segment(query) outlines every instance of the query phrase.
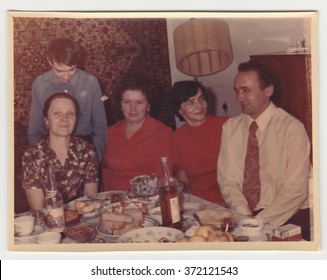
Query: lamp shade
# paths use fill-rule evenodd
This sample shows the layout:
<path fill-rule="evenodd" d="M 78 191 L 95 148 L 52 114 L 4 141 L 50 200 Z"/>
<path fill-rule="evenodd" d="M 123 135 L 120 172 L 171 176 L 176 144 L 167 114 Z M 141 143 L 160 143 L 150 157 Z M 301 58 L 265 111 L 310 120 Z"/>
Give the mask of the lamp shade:
<path fill-rule="evenodd" d="M 202 76 L 212 74 L 221 71 L 231 64 L 233 57 L 232 49 L 228 25 L 224 21 L 215 19 L 192 19 L 180 25 L 175 29 L 173 34 L 176 63 L 177 69 L 185 74 L 193 76 Z"/>

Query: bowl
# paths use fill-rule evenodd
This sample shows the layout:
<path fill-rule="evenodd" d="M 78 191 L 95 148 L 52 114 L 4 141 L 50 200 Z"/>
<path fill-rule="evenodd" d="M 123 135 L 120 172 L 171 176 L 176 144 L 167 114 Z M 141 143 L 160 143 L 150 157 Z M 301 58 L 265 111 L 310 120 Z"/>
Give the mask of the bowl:
<path fill-rule="evenodd" d="M 27 236 L 31 234 L 33 232 L 34 228 L 35 219 L 34 218 L 32 215 L 26 215 L 28 216 L 24 216 L 16 217 L 14 220 L 14 227 L 15 235 L 22 236 Z"/>
<path fill-rule="evenodd" d="M 249 218 L 247 219 L 243 219 L 239 222 L 239 226 L 243 233 L 247 235 L 252 235 L 259 234 L 262 230 L 264 226 L 265 225 L 261 222 L 253 218 Z"/>
<path fill-rule="evenodd" d="M 149 215 L 153 217 L 158 220 L 161 225 L 162 223 L 161 208 L 162 207 L 154 207 L 156 208 L 152 208 L 149 212 Z"/>
<path fill-rule="evenodd" d="M 61 234 L 57 232 L 49 232 L 45 231 L 45 232 L 39 234 L 36 239 L 38 244 L 56 244 L 60 243 L 61 239 Z"/>
<path fill-rule="evenodd" d="M 74 240 L 78 242 L 79 243 L 89 243 L 96 237 L 97 233 L 96 228 L 95 230 L 95 225 L 79 224 L 79 225 L 68 227 L 66 227 L 64 232 L 65 236 Z"/>
<path fill-rule="evenodd" d="M 14 241 L 15 239 L 15 244 L 36 244 L 37 242 L 37 236 L 43 232 L 44 232 L 44 227 L 37 225 L 36 224 L 33 231 L 30 235 L 26 236 L 21 236 L 15 235 Z"/>

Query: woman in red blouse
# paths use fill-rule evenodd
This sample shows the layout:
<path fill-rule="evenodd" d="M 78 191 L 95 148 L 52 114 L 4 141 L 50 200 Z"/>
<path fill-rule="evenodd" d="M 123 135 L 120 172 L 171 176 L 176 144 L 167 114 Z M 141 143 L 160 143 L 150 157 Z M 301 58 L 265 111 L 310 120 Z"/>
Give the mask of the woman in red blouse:
<path fill-rule="evenodd" d="M 190 193 L 210 201 L 218 203 L 223 203 L 223 201 L 217 181 L 217 162 L 220 146 L 222 126 L 227 118 L 211 116 L 207 114 L 208 101 L 208 95 L 207 91 L 203 85 L 196 81 L 181 81 L 175 83 L 171 90 L 171 101 L 174 113 L 181 121 L 185 121 L 185 124 L 175 131 L 173 138 L 175 177 L 184 184 L 184 190 Z"/>
<path fill-rule="evenodd" d="M 166 125 L 150 116 L 155 92 L 150 89 L 149 83 L 146 78 L 140 75 L 135 75 L 129 77 L 120 84 L 114 94 L 115 101 L 124 118 L 108 128 L 108 141 L 107 141 L 103 158 L 103 185 L 105 191 L 112 190 L 128 190 L 130 186 L 130 181 L 133 177 L 141 175 L 150 175 L 161 176 L 162 172 L 160 157 L 165 156 L 172 159 L 172 130 Z"/>

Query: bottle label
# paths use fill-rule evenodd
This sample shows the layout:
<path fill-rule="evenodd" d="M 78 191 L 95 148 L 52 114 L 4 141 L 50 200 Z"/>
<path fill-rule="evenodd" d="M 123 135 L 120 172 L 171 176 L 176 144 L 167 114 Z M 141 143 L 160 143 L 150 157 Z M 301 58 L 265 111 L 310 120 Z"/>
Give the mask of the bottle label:
<path fill-rule="evenodd" d="M 46 198 L 50 198 L 55 197 L 55 196 L 57 192 L 56 190 L 52 191 L 47 190 L 46 193 Z"/>
<path fill-rule="evenodd" d="M 65 224 L 64 215 L 64 211 L 63 207 L 58 207 L 60 208 L 53 208 L 47 209 L 47 213 L 45 217 L 45 223 L 47 228 L 51 231 L 56 231 L 60 232 L 64 230 Z"/>
<path fill-rule="evenodd" d="M 171 219 L 173 224 L 179 222 L 181 220 L 180 213 L 178 197 L 175 195 L 167 195 L 167 201 L 170 209 Z"/>

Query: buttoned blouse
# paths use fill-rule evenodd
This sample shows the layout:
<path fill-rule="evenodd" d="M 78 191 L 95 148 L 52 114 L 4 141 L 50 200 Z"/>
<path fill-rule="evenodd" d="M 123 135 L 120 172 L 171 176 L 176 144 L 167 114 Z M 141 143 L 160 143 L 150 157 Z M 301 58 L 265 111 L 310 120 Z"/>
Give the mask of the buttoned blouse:
<path fill-rule="evenodd" d="M 58 187 L 62 194 L 65 203 L 83 195 L 83 191 L 85 183 L 98 183 L 98 164 L 97 162 L 95 148 L 85 140 L 77 137 L 71 136 L 70 142 L 68 148 L 68 155 L 64 165 L 61 164 L 54 151 L 49 144 L 49 139 L 46 137 L 36 144 L 30 147 L 25 151 L 22 159 L 23 181 L 23 189 L 37 188 L 41 188 L 45 191 L 49 185 L 48 173 L 49 165 L 52 169 L 60 183 Z"/>
<path fill-rule="evenodd" d="M 108 178 L 106 178 L 104 188 L 106 190 L 127 190 L 130 186 L 130 181 L 133 177 L 141 175 L 149 175 L 162 176 L 162 170 L 160 157 L 167 156 L 171 167 L 172 165 L 172 129 L 161 122 L 147 115 L 144 121 L 142 127 L 129 138 L 127 138 L 125 130 L 126 121 L 122 120 L 112 126 L 108 130 L 108 141 L 105 148 L 104 159 L 104 165 L 109 167 L 109 171 Z"/>

